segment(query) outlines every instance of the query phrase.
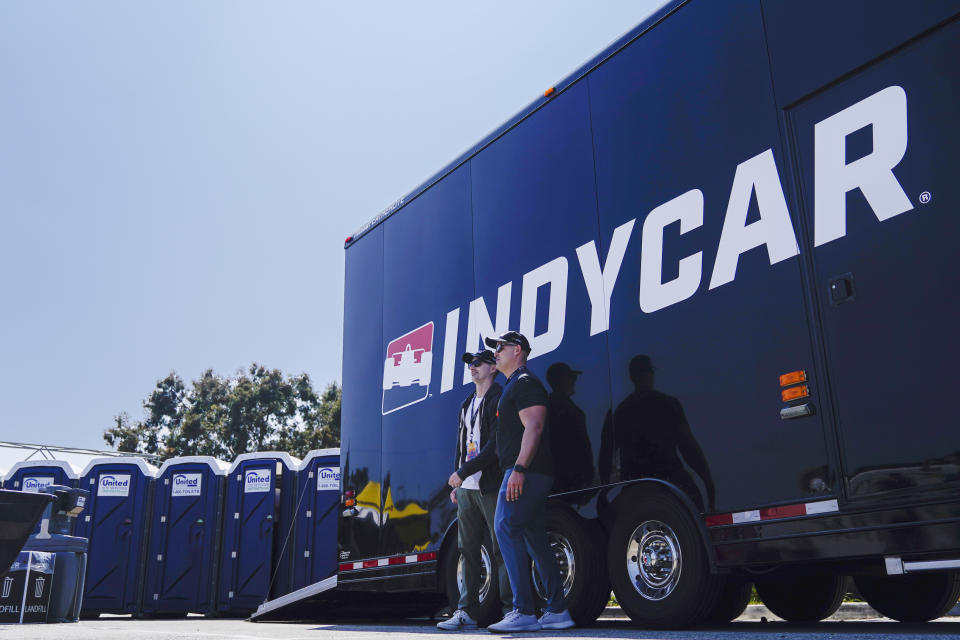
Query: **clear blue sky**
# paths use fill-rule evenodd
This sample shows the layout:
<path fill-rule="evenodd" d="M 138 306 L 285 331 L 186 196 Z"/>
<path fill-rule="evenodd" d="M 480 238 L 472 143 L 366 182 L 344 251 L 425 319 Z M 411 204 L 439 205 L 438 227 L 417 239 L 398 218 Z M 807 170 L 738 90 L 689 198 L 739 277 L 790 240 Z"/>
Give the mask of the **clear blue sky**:
<path fill-rule="evenodd" d="M 0 4 L 0 295 L 0 439 L 105 449 L 101 434 L 119 411 L 138 419 L 154 383 L 174 369 L 188 382 L 208 367 L 227 375 L 255 361 L 291 373 L 309 372 L 317 388 L 340 378 L 342 351 L 343 239 L 648 15 L 661 2 L 649 0 L 486 2 L 250 2 L 232 1 L 66 2 L 11 0 Z"/>

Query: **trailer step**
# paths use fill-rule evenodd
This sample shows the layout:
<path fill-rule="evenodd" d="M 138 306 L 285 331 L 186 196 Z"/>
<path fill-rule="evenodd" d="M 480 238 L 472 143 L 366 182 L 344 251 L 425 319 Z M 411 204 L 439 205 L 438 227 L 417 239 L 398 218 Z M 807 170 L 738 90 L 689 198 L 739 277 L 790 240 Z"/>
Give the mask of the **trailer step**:
<path fill-rule="evenodd" d="M 909 573 L 955 569 L 960 569 L 960 559 L 949 559 L 925 561 L 904 561 L 899 557 L 889 556 L 884 558 L 887 575 L 901 575 Z"/>

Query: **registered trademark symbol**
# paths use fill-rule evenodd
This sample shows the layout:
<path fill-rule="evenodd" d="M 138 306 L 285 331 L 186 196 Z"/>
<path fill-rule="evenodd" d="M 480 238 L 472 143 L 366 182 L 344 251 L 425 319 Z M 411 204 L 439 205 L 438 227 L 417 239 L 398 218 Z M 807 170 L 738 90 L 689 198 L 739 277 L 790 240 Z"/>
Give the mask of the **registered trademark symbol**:
<path fill-rule="evenodd" d="M 929 203 L 932 199 L 932 194 L 928 191 L 924 191 L 919 195 L 919 199 L 920 203 L 925 204 Z"/>

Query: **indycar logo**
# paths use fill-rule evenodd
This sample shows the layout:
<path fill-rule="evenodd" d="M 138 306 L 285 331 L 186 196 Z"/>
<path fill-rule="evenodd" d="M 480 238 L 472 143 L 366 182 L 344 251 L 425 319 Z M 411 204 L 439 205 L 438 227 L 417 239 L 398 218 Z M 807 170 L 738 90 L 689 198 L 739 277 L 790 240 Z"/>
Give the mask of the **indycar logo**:
<path fill-rule="evenodd" d="M 383 386 L 382 413 L 384 415 L 424 400 L 428 397 L 432 366 L 433 321 L 393 340 L 387 345 L 383 376 Z"/>

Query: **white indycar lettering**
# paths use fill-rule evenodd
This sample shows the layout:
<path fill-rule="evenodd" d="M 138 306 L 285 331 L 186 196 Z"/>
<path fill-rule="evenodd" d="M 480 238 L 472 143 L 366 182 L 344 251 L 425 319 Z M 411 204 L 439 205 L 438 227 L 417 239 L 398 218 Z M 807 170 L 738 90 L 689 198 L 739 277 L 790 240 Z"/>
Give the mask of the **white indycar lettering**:
<path fill-rule="evenodd" d="M 703 225 L 703 193 L 699 190 L 692 190 L 654 209 L 647 217 L 643 225 L 639 295 L 639 302 L 643 312 L 650 313 L 687 299 L 695 293 L 701 282 L 702 252 L 680 259 L 678 277 L 667 283 L 662 283 L 662 252 L 664 227 L 678 221 L 681 225 L 679 233 L 683 234 Z"/>
<path fill-rule="evenodd" d="M 508 282 L 498 288 L 497 305 L 495 313 L 496 321 L 492 322 L 485 303 L 482 296 L 470 302 L 468 314 L 468 324 L 465 347 L 464 351 L 473 353 L 485 347 L 482 340 L 486 337 L 498 335 L 509 330 L 510 303 L 512 288 L 512 282 Z M 463 385 L 472 382 L 468 367 L 463 365 Z"/>
<path fill-rule="evenodd" d="M 908 142 L 907 99 L 903 88 L 891 85 L 814 125 L 814 247 L 846 236 L 846 193 L 859 188 L 880 222 L 914 209 L 893 171 L 905 156 Z M 708 288 L 712 290 L 735 281 L 740 255 L 764 246 L 771 266 L 799 255 L 800 251 L 772 148 L 767 149 L 736 166 Z M 679 260 L 676 278 L 663 283 L 663 257 L 664 229 L 679 221 L 681 236 L 704 224 L 704 193 L 694 188 L 652 209 L 643 221 L 639 251 L 640 269 L 638 300 L 643 313 L 653 313 L 693 297 L 702 283 L 703 254 L 701 250 Z M 531 341 L 531 360 L 559 348 L 564 336 L 568 275 L 568 258 L 560 256 L 522 275 L 519 330 Z M 610 328 L 611 300 L 637 218 L 616 226 L 607 245 L 607 255 L 602 267 L 595 239 L 575 248 L 590 305 L 590 336 L 602 333 Z M 467 332 L 461 344 L 459 339 L 460 307 L 447 312 L 440 393 L 452 390 L 459 357 L 458 342 L 471 352 L 483 347 L 483 338 L 509 330 L 513 282 L 507 282 L 498 289 L 494 321 L 482 296 L 468 304 Z M 872 130 L 872 152 L 848 164 L 845 153 L 847 136 L 869 126 Z M 536 326 L 537 305 L 548 294 L 546 327 Z M 756 197 L 759 219 L 746 224 L 752 196 Z M 463 385 L 470 381 L 469 370 L 463 366 Z"/>
<path fill-rule="evenodd" d="M 592 336 L 607 330 L 609 326 L 610 304 L 612 292 L 621 268 L 635 220 L 635 218 L 621 225 L 614 230 L 609 246 L 606 261 L 601 270 L 595 241 L 591 241 L 578 247 L 576 251 L 591 305 L 590 335 Z"/>
<path fill-rule="evenodd" d="M 800 254 L 791 223 L 785 198 L 771 148 L 762 153 L 738 165 L 731 190 L 713 272 L 709 288 L 713 289 L 734 280 L 740 255 L 753 248 L 766 245 L 770 265 Z M 752 193 L 756 195 L 761 220 L 745 225 Z"/>

